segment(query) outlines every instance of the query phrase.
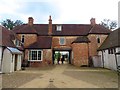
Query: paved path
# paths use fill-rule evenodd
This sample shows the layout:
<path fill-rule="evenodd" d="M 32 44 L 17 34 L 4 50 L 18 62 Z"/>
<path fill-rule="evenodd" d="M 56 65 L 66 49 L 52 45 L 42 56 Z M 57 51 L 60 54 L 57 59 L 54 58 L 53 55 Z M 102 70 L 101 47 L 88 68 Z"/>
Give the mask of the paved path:
<path fill-rule="evenodd" d="M 40 73 L 44 74 L 42 76 L 38 76 L 38 77 L 29 82 L 24 84 L 25 85 L 23 85 L 18 88 L 100 88 L 94 84 L 89 83 L 79 79 L 71 77 L 67 75 L 63 74 L 63 73 L 66 69 L 67 68 L 69 72 L 71 69 L 68 69 L 68 65 L 59 65 L 57 66 L 52 70 L 46 72 L 44 71 L 40 71 Z M 35 73 L 39 72 L 37 70 L 37 72 L 33 72 Z M 75 70 L 77 70 L 76 68 Z"/>

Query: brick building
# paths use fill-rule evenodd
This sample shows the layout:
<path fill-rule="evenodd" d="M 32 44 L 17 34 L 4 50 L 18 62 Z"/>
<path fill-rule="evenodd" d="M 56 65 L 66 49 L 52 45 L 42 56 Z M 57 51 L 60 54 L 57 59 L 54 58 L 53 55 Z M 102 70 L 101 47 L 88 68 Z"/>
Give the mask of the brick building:
<path fill-rule="evenodd" d="M 89 57 L 91 57 L 95 55 L 97 55 L 97 49 L 103 42 L 106 38 L 110 32 L 110 30 L 109 30 L 104 27 L 100 25 L 96 24 L 95 20 L 93 17 L 90 21 L 90 24 L 52 24 L 52 20 L 50 15 L 48 22 L 49 20 L 48 24 L 34 24 L 34 19 L 31 17 L 28 18 L 28 24 L 24 24 L 20 26 L 15 27 L 13 31 L 17 34 L 17 37 L 21 40 L 24 45 L 24 60 L 27 61 L 29 66 L 37 66 L 37 67 L 41 66 L 45 66 L 50 64 L 54 64 L 55 57 L 55 53 L 59 51 L 60 52 L 67 52 L 68 56 L 68 63 L 71 64 L 78 66 L 87 65 L 89 64 Z"/>

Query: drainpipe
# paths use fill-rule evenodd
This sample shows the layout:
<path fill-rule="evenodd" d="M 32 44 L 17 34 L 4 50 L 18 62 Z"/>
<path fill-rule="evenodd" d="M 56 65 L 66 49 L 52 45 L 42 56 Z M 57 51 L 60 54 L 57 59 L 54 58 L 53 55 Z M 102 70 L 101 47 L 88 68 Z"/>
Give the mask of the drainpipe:
<path fill-rule="evenodd" d="M 104 69 L 104 57 L 103 52 L 102 50 L 102 55 L 103 67 Z"/>
<path fill-rule="evenodd" d="M 117 70 L 118 68 L 117 56 L 118 55 L 114 54 L 115 55 L 116 65 Z"/>
<path fill-rule="evenodd" d="M 88 60 L 89 60 L 89 43 L 87 43 L 88 47 Z M 88 66 L 89 66 L 89 65 L 88 64 Z M 88 62 L 89 62 L 89 61 L 88 61 Z"/>
<path fill-rule="evenodd" d="M 2 72 L 2 67 L 3 57 L 4 51 L 6 47 L 3 47 L 2 50 L 1 62 L 1 70 Z"/>

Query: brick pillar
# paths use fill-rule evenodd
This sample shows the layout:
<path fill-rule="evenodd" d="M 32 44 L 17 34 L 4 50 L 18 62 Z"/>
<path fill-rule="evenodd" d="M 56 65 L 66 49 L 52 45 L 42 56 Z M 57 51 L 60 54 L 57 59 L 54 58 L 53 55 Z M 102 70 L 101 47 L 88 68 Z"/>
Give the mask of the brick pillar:
<path fill-rule="evenodd" d="M 28 25 L 33 25 L 34 19 L 31 17 L 29 17 L 28 20 Z"/>
<path fill-rule="evenodd" d="M 90 21 L 91 26 L 92 26 L 96 25 L 96 21 L 95 18 L 91 18 Z"/>

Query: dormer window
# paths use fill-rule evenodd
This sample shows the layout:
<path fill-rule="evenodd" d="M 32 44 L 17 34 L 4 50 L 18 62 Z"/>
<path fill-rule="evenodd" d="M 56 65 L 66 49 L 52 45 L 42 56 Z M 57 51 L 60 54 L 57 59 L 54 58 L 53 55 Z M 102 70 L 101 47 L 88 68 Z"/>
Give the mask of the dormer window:
<path fill-rule="evenodd" d="M 22 43 L 24 43 L 24 35 L 22 35 L 21 38 Z"/>
<path fill-rule="evenodd" d="M 62 25 L 57 25 L 57 31 L 62 31 Z"/>

